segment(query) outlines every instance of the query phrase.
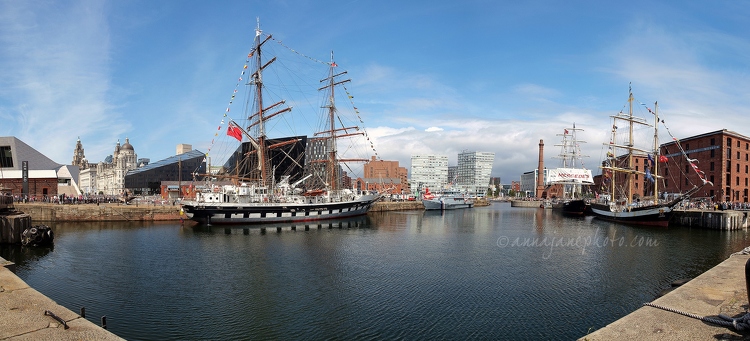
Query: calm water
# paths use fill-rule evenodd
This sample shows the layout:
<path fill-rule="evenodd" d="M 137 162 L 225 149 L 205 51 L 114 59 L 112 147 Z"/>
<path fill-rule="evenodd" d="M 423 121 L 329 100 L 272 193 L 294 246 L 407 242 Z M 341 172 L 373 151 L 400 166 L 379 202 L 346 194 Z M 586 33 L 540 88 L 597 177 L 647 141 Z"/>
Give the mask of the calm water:
<path fill-rule="evenodd" d="M 625 315 L 651 300 L 672 281 L 698 275 L 750 244 L 747 231 L 724 232 L 684 228 L 658 229 L 629 227 L 589 218 L 566 218 L 551 210 L 511 208 L 506 203 L 442 214 L 418 211 L 375 213 L 339 226 L 285 228 L 280 234 L 273 229 L 262 235 L 257 229 L 194 228 L 175 224 L 54 224 L 56 236 L 54 250 L 3 247 L 2 256 L 17 263 L 17 274 L 31 286 L 74 311 L 86 306 L 87 318 L 96 324 L 106 314 L 109 330 L 129 340 L 342 339 L 576 339 Z"/>

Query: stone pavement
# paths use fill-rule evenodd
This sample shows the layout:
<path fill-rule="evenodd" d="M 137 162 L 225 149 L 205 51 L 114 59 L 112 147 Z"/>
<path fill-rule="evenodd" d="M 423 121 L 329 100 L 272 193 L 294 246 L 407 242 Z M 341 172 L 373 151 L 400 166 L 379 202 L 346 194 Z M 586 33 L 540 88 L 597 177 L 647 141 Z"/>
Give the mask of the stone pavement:
<path fill-rule="evenodd" d="M 743 315 L 748 309 L 748 300 L 745 276 L 745 267 L 750 255 L 734 255 L 701 275 L 652 302 L 654 304 L 689 313 L 718 319 L 718 314 L 723 314 L 735 318 Z M 578 340 L 750 340 L 750 331 L 740 333 L 730 328 L 716 325 L 672 312 L 649 306 L 644 306 L 607 326 L 583 337 Z"/>
<path fill-rule="evenodd" d="M 80 316 L 76 313 L 60 305 L 29 286 L 11 271 L 12 263 L 0 258 L 0 340 L 123 340 L 123 339 Z M 69 328 L 65 329 L 63 324 L 59 322 L 51 316 L 46 316 L 44 311 L 50 311 L 63 320 Z"/>

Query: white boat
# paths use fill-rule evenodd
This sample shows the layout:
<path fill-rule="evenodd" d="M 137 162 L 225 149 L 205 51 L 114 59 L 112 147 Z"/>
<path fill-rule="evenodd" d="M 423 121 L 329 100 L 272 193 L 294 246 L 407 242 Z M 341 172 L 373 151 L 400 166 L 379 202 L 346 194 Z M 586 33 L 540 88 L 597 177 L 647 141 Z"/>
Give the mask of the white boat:
<path fill-rule="evenodd" d="M 425 210 L 446 210 L 457 209 L 472 208 L 475 202 L 471 199 L 466 197 L 459 192 L 445 191 L 435 194 L 431 193 L 427 187 L 422 200 Z"/>
<path fill-rule="evenodd" d="M 667 157 L 659 156 L 658 128 L 659 120 L 657 102 L 654 111 L 648 110 L 654 117 L 654 125 L 649 124 L 645 119 L 633 116 L 633 106 L 634 98 L 631 90 L 628 97 L 629 109 L 627 115 L 621 112 L 613 116 L 612 135 L 609 142 L 604 144 L 608 148 L 607 157 L 602 167 L 603 171 L 603 185 L 608 187 L 608 193 L 600 196 L 600 200 L 591 204 L 591 210 L 599 218 L 606 220 L 639 225 L 668 226 L 675 206 L 710 182 L 693 167 L 702 182 L 701 186 L 696 185 L 688 191 L 670 200 L 666 200 L 659 195 L 659 162 L 665 162 Z M 646 126 L 653 128 L 653 145 L 644 147 L 637 147 L 633 132 L 635 125 Z M 637 176 L 643 176 L 639 182 L 650 195 L 640 198 L 635 195 L 634 190 Z M 617 131 L 624 121 L 627 132 L 623 141 L 618 141 Z M 634 160 L 638 157 L 644 161 L 640 169 Z M 683 155 L 692 166 L 693 163 L 682 150 Z"/>
<path fill-rule="evenodd" d="M 263 78 L 264 72 L 277 58 L 264 58 L 261 52 L 272 37 L 263 33 L 258 25 L 252 49 L 243 68 L 237 87 L 244 85 L 248 86 L 247 108 L 243 115 L 244 124 L 232 119 L 227 108 L 220 130 L 226 119 L 226 141 L 242 142 L 217 174 L 206 174 L 204 181 L 195 181 L 195 197 L 184 201 L 182 206 L 187 218 L 206 224 L 253 224 L 325 220 L 365 215 L 375 202 L 381 198 L 381 194 L 357 190 L 353 185 L 345 186 L 346 180 L 339 162 L 366 162 L 369 157 L 343 159 L 337 146 L 341 138 L 366 137 L 364 132 L 359 126 L 341 126 L 342 114 L 335 106 L 335 89 L 350 81 L 339 78 L 347 72 L 338 72 L 331 52 L 331 60 L 328 64 L 328 76 L 319 82 L 323 85 L 318 90 L 325 93 L 324 125 L 311 138 L 304 135 L 272 139 L 267 136 L 271 119 L 276 120 L 292 110 L 282 100 L 268 106 L 263 102 L 265 89 Z M 230 106 L 239 90 L 235 89 L 230 101 Z"/>

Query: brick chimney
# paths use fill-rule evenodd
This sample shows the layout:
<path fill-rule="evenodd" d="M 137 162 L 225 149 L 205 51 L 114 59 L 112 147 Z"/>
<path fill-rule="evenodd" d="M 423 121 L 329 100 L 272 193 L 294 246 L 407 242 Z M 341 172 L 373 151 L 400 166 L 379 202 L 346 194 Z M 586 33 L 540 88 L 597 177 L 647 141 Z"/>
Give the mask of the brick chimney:
<path fill-rule="evenodd" d="M 536 192 L 536 198 L 541 198 L 543 194 L 544 190 L 544 185 L 543 181 L 544 177 L 544 169 L 543 154 L 544 144 L 542 139 L 540 139 L 539 146 L 539 151 L 538 168 Z"/>

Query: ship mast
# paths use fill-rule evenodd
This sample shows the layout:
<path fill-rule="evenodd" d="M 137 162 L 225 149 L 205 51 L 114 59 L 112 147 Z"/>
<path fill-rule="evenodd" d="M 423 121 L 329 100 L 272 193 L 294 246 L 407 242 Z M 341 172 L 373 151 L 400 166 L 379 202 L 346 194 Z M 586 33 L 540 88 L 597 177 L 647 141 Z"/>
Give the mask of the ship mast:
<path fill-rule="evenodd" d="M 258 19 L 254 41 L 255 45 L 253 52 L 255 56 L 256 65 L 257 69 L 251 76 L 253 84 L 255 88 L 256 96 L 257 112 L 253 115 L 257 116 L 258 128 L 259 133 L 257 138 L 258 144 L 257 156 L 259 164 L 258 165 L 260 172 L 260 179 L 263 184 L 265 184 L 267 180 L 267 164 L 266 166 L 267 153 L 265 147 L 266 138 L 265 133 L 265 120 L 264 116 L 262 92 L 263 85 L 261 59 L 261 46 L 265 41 L 261 42 L 261 32 L 259 21 Z M 248 130 L 251 128 L 248 125 Z M 248 118 L 250 120 L 252 116 Z"/>
<path fill-rule="evenodd" d="M 654 198 L 653 197 L 654 203 L 658 204 L 659 200 L 658 193 L 658 167 L 659 153 L 658 126 L 659 121 L 658 112 L 658 102 L 655 102 L 654 114 L 655 118 L 654 129 L 653 162 L 653 169 L 652 174 L 654 181 L 654 188 L 653 192 Z"/>
<path fill-rule="evenodd" d="M 628 100 L 629 106 L 629 137 L 627 146 L 628 148 L 628 169 L 632 171 L 626 173 L 626 180 L 628 193 L 626 205 L 630 205 L 633 200 L 633 185 L 634 187 L 633 178 L 634 178 L 632 170 L 634 170 L 633 150 L 632 147 L 634 146 L 633 137 L 633 132 L 634 128 L 633 123 L 633 97 L 632 90 L 629 89 L 629 96 Z"/>
<path fill-rule="evenodd" d="M 327 111 L 328 130 L 315 133 L 315 136 L 322 135 L 327 135 L 319 139 L 327 141 L 327 146 L 328 150 L 326 162 L 326 168 L 328 185 L 331 190 L 335 190 L 339 189 L 340 177 L 338 173 L 338 162 L 356 161 L 365 162 L 369 160 L 365 159 L 337 159 L 337 145 L 336 140 L 339 138 L 357 135 L 365 135 L 360 131 L 358 126 L 346 127 L 336 127 L 337 110 L 335 104 L 335 86 L 346 83 L 351 81 L 351 79 L 337 81 L 337 77 L 347 74 L 347 70 L 336 74 L 335 69 L 337 65 L 334 60 L 332 50 L 328 77 L 319 81 L 326 84 L 317 90 L 321 91 L 329 89 L 327 104 L 323 106 Z"/>
<path fill-rule="evenodd" d="M 286 103 L 283 100 L 264 108 L 263 97 L 263 84 L 262 71 L 277 59 L 274 57 L 263 65 L 261 57 L 261 46 L 273 37 L 269 35 L 261 41 L 261 35 L 262 31 L 258 20 L 254 42 L 254 47 L 249 57 L 254 57 L 255 61 L 256 69 L 251 75 L 250 84 L 254 86 L 255 96 L 255 112 L 248 117 L 248 121 L 252 122 L 247 128 L 247 130 L 257 125 L 258 133 L 257 139 L 249 139 L 257 151 L 258 165 L 258 169 L 260 172 L 260 180 L 263 185 L 268 186 L 272 180 L 273 174 L 269 175 L 270 164 L 269 159 L 268 150 L 278 145 L 267 146 L 267 138 L 265 126 L 265 122 L 271 118 L 277 115 L 291 110 L 291 107 L 286 107 L 269 114 L 268 112 L 278 106 Z"/>
<path fill-rule="evenodd" d="M 329 81 L 330 92 L 328 108 L 328 118 L 330 126 L 330 138 L 329 143 L 328 164 L 327 164 L 330 188 L 334 190 L 338 189 L 336 158 L 337 148 L 335 122 L 335 87 L 334 85 L 351 81 L 348 79 L 336 84 L 334 72 L 336 66 L 333 55 L 333 51 L 331 51 L 331 61 L 328 81 Z"/>
<path fill-rule="evenodd" d="M 646 150 L 635 147 L 633 133 L 635 124 L 639 124 L 647 126 L 651 126 L 645 119 L 633 116 L 633 104 L 634 98 L 631 90 L 629 87 L 629 98 L 628 96 L 629 110 L 627 116 L 621 111 L 616 115 L 612 116 L 613 122 L 611 141 L 609 143 L 609 149 L 613 152 L 608 156 L 611 160 L 609 165 L 601 168 L 612 172 L 611 196 L 614 201 L 617 193 L 616 179 L 623 177 L 617 175 L 624 172 L 625 184 L 627 193 L 626 200 L 626 205 L 631 204 L 633 200 L 634 182 L 634 174 L 646 174 L 645 171 L 636 170 L 634 163 L 634 150 L 645 154 L 655 152 L 652 150 Z M 627 121 L 629 129 L 628 138 L 625 144 L 621 145 L 616 143 L 617 124 L 618 120 Z M 624 149 L 627 151 L 621 158 L 617 152 L 618 149 Z M 625 160 L 627 165 L 623 167 L 618 166 L 621 160 Z M 658 149 L 658 140 L 654 144 Z"/>

